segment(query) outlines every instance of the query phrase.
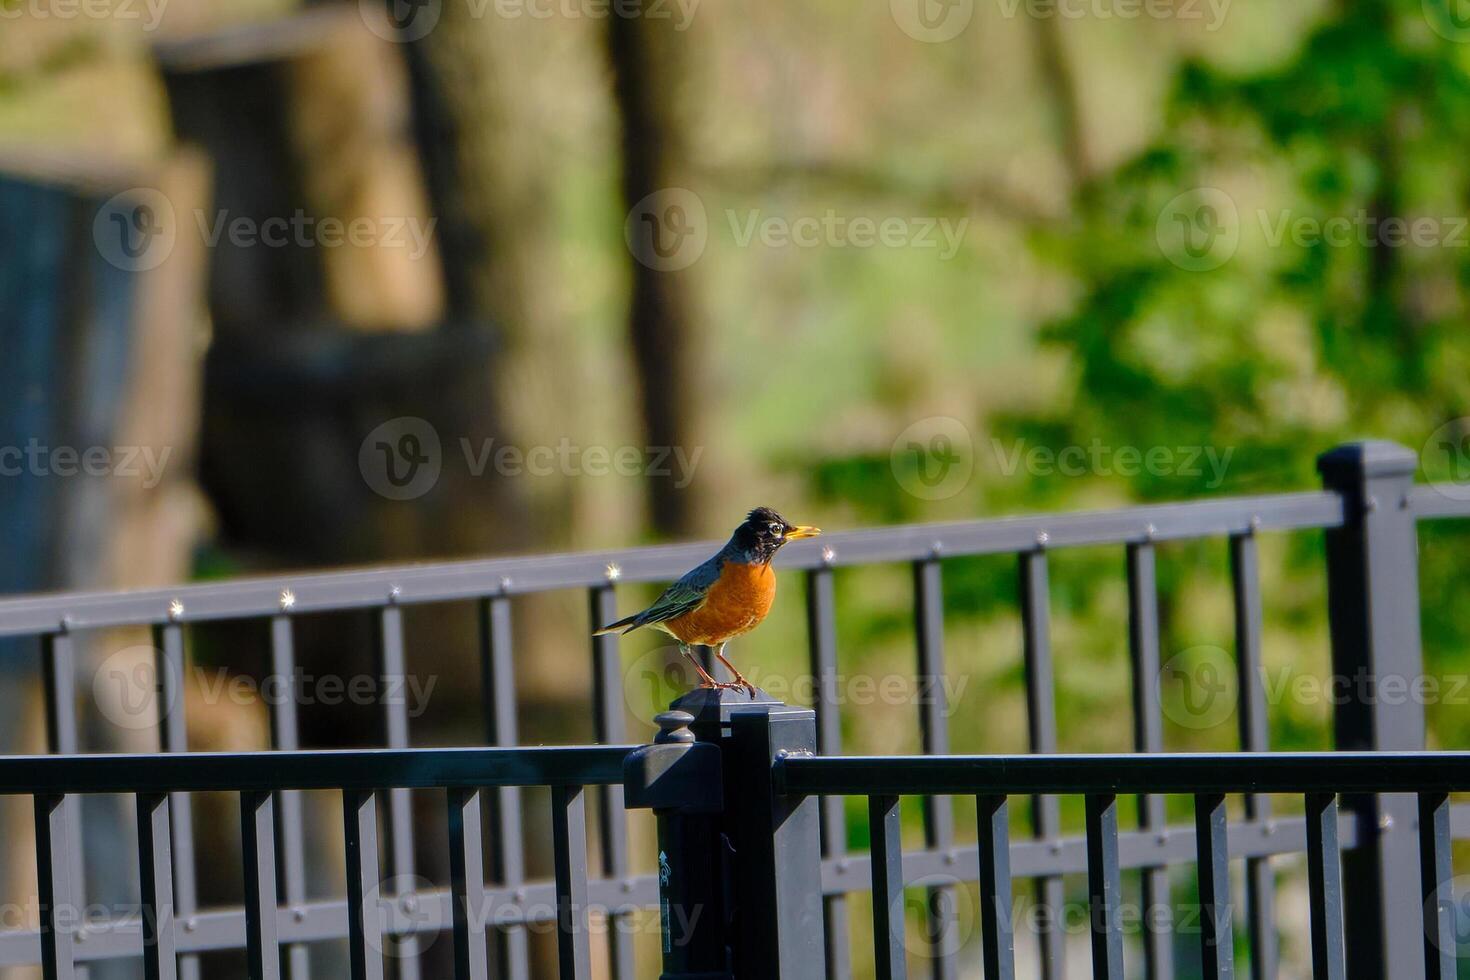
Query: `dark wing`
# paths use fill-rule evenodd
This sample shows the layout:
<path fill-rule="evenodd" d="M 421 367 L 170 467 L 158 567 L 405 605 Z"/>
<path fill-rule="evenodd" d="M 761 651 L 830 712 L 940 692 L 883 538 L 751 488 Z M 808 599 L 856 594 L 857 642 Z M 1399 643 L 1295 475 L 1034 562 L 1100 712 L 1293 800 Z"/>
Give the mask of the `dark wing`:
<path fill-rule="evenodd" d="M 718 578 L 723 560 L 722 556 L 717 555 L 689 572 L 674 583 L 647 609 L 598 630 L 594 635 L 616 632 L 625 633 L 644 626 L 656 625 L 679 617 L 693 611 L 703 604 L 710 588 Z"/>

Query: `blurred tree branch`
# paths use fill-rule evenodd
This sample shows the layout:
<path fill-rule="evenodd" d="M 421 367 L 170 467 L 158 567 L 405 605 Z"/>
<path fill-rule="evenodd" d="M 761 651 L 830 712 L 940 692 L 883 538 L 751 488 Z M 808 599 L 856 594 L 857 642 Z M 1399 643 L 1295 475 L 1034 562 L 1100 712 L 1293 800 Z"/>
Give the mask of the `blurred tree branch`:
<path fill-rule="evenodd" d="M 1060 31 L 1060 17 L 1039 16 L 1030 18 L 1037 50 L 1038 66 L 1049 99 L 1064 162 L 1071 177 L 1073 196 L 1080 201 L 1087 196 L 1094 171 L 1088 150 L 1082 110 L 1079 103 L 1076 79 Z"/>

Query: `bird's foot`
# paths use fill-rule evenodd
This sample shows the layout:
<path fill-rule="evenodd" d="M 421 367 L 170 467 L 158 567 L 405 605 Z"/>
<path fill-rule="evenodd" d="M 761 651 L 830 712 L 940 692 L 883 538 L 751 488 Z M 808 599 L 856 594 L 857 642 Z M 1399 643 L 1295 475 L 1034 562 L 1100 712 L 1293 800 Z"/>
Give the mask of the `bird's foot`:
<path fill-rule="evenodd" d="M 721 685 L 723 688 L 734 690 L 741 691 L 747 694 L 751 700 L 755 699 L 757 691 L 756 687 L 744 677 L 737 674 L 734 681 Z"/>

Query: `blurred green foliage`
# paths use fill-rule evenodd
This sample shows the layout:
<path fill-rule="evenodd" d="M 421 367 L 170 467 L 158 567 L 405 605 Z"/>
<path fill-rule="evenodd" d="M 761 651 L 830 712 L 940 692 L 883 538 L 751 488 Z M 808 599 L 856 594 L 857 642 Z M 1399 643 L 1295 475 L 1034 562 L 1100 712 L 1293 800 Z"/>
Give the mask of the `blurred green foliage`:
<path fill-rule="evenodd" d="M 1426 441 L 1443 423 L 1466 416 L 1470 346 L 1464 323 L 1470 279 L 1464 153 L 1470 142 L 1470 47 L 1437 33 L 1436 0 L 1352 0 L 1333 6 L 1285 62 L 1243 72 L 1194 55 L 1177 68 L 1156 137 L 1123 160 L 1079 183 L 1067 216 L 1033 223 L 1026 238 L 1033 255 L 1076 284 L 1074 301 L 1040 328 L 1040 343 L 1064 356 L 1065 380 L 1048 403 L 968 418 L 978 456 L 1015 447 L 1213 447 L 1230 461 L 1222 486 L 1206 468 L 1067 476 L 1018 468 L 1000 480 L 978 471 L 968 491 L 986 513 L 1084 508 L 1098 504 L 1315 488 L 1314 456 L 1341 441 L 1370 434 L 1425 449 L 1423 479 L 1447 479 L 1457 458 Z M 1124 556 L 1119 549 L 1054 560 L 1052 596 L 1063 746 L 1094 748 L 1099 731 L 1117 743 L 1126 721 L 1126 623 L 1120 600 Z M 1321 534 L 1296 534 L 1264 542 L 1268 676 L 1327 670 Z M 1159 587 L 1165 658 L 1200 643 L 1232 648 L 1226 547 L 1219 541 L 1161 547 Z M 1434 673 L 1470 672 L 1470 629 L 1458 612 L 1455 584 L 1463 580 L 1465 529 L 1443 523 L 1422 528 L 1425 655 Z M 877 522 L 924 518 L 929 507 L 895 482 L 887 454 L 830 454 L 809 470 L 812 494 Z M 1016 616 L 1015 571 L 1011 563 L 956 561 L 946 565 L 946 600 L 955 634 L 988 633 Z M 1326 746 L 1328 710 L 1286 702 L 1271 704 L 1273 742 L 1282 749 Z M 1470 719 L 1453 705 L 1431 705 L 1432 740 L 1460 746 L 1470 734 Z M 1171 747 L 1229 747 L 1235 739 L 1233 718 L 1206 731 L 1169 728 Z M 975 652 L 1001 686 L 1021 691 L 1017 646 Z M 903 608 L 864 615 L 858 648 L 903 630 Z M 996 724 L 961 715 L 955 725 L 976 749 L 1008 740 Z M 1201 248 L 1183 253 L 1170 225 L 1174 209 Z M 1069 686 L 1069 660 L 1090 660 L 1087 690 Z M 1396 220 L 1406 229 L 1426 220 L 1426 242 L 1394 240 Z M 1211 222 L 1236 240 L 1211 255 Z M 1336 218 L 1348 232 L 1337 239 L 1311 233 Z M 1100 677 L 1109 696 L 1096 704 L 1088 694 Z"/>

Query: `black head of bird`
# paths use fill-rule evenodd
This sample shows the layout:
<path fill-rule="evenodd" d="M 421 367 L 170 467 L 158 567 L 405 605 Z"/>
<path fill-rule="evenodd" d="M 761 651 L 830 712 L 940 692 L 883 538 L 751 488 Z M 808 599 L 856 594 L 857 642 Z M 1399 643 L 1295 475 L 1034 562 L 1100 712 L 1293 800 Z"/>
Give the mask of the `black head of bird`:
<path fill-rule="evenodd" d="M 735 530 L 728 547 L 744 556 L 744 561 L 751 564 L 767 564 L 787 541 L 816 536 L 820 532 L 814 527 L 791 524 L 769 507 L 758 507 L 748 513 L 744 522 Z"/>

